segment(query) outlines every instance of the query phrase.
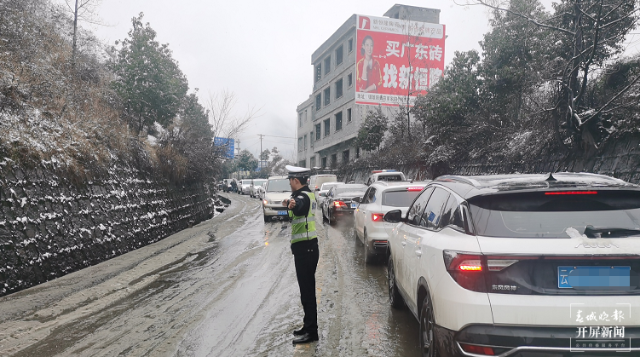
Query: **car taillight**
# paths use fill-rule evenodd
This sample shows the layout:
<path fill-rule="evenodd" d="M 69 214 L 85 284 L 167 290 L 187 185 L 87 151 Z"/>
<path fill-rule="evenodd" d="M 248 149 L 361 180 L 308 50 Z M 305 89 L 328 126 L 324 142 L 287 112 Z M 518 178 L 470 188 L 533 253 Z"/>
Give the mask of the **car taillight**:
<path fill-rule="evenodd" d="M 371 218 L 372 221 L 375 222 L 382 222 L 384 214 L 380 213 L 372 213 Z"/>
<path fill-rule="evenodd" d="M 480 292 L 486 292 L 486 287 L 484 275 L 486 268 L 483 255 L 471 254 L 445 250 L 443 253 L 444 262 L 447 270 L 453 279 L 462 287 L 469 290 Z"/>
<path fill-rule="evenodd" d="M 596 191 L 554 191 L 552 192 L 545 192 L 545 195 L 595 195 L 599 193 Z"/>
<path fill-rule="evenodd" d="M 348 206 L 342 201 L 334 201 L 333 203 L 334 207 L 345 208 Z"/>
<path fill-rule="evenodd" d="M 464 343 L 460 343 L 460 346 L 465 352 L 480 355 L 493 356 L 495 355 L 495 351 L 492 347 L 477 345 L 473 345 Z"/>

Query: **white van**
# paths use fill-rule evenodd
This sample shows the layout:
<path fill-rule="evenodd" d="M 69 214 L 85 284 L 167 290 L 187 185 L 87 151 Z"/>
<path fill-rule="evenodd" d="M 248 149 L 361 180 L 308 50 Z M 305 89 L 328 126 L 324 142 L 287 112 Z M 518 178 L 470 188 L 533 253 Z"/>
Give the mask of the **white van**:
<path fill-rule="evenodd" d="M 328 182 L 337 182 L 337 176 L 333 174 L 317 174 L 319 175 L 314 175 L 310 177 L 309 182 L 309 188 L 313 191 L 319 191 L 323 183 Z"/>

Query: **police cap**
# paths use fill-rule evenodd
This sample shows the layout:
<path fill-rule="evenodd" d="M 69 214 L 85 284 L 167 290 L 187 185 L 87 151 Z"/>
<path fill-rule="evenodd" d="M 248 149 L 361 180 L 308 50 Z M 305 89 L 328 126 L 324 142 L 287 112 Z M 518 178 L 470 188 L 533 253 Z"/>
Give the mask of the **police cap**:
<path fill-rule="evenodd" d="M 288 172 L 288 178 L 307 178 L 310 176 L 310 172 L 311 170 L 307 168 L 298 167 L 289 165 L 284 166 Z"/>

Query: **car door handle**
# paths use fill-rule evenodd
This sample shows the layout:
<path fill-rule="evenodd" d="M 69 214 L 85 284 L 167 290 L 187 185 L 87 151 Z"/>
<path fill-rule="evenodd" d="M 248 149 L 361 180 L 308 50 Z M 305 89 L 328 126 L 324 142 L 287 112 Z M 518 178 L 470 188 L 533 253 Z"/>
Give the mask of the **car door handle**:
<path fill-rule="evenodd" d="M 421 257 L 422 253 L 421 250 L 416 250 L 415 252 L 418 257 Z"/>

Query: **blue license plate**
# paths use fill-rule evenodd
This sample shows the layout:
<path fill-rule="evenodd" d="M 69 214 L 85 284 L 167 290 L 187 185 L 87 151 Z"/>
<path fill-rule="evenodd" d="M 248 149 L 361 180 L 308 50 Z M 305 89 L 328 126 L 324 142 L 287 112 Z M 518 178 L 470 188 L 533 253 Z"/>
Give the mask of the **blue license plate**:
<path fill-rule="evenodd" d="M 277 215 L 287 215 L 287 211 L 277 211 Z"/>
<path fill-rule="evenodd" d="M 351 208 L 356 208 L 357 207 L 357 203 L 351 203 Z"/>
<path fill-rule="evenodd" d="M 631 268 L 628 266 L 608 266 L 604 267 L 586 266 L 558 266 L 558 288 L 581 288 L 585 289 L 594 288 L 630 287 L 630 276 Z"/>

